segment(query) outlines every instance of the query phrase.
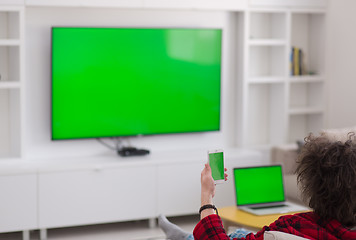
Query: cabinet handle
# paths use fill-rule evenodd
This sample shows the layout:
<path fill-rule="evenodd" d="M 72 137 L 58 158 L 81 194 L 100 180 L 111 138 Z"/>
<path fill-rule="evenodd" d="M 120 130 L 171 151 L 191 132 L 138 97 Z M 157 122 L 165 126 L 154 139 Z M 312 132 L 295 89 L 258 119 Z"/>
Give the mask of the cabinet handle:
<path fill-rule="evenodd" d="M 103 167 L 101 166 L 95 166 L 94 169 L 95 172 L 101 172 L 103 169 Z"/>

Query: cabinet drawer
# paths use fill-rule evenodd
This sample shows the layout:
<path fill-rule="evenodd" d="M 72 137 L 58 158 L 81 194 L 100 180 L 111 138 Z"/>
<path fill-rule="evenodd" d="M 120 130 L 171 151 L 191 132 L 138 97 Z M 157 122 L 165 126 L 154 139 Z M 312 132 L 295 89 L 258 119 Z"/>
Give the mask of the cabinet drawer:
<path fill-rule="evenodd" d="M 16 175 L 0 176 L 0 190 L 1 194 L 0 217 L 0 232 L 7 232 L 37 229 L 37 191 L 36 187 L 37 181 L 37 176 L 34 174 L 30 174 L 26 175 Z"/>
<path fill-rule="evenodd" d="M 203 163 L 189 163 L 173 165 L 159 166 L 158 169 L 158 212 L 170 216 L 189 214 L 196 214 L 200 206 L 200 174 L 205 164 Z"/>
<path fill-rule="evenodd" d="M 39 173 L 39 222 L 40 228 L 44 228 L 91 224 L 128 220 L 150 218 L 154 216 L 155 212 L 155 169 L 152 167 L 122 167 L 124 168 L 95 170 L 82 170 L 67 172 Z"/>

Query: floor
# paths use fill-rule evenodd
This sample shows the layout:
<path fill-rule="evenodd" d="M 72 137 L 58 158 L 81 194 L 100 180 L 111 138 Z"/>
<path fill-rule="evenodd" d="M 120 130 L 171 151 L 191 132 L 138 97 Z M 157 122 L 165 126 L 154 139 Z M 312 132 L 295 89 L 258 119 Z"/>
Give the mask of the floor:
<path fill-rule="evenodd" d="M 55 229 L 49 229 L 47 233 L 48 240 L 162 240 L 166 238 L 163 232 L 160 228 L 149 228 L 147 219 L 141 221 L 137 221 L 117 223 L 97 225 L 76 227 Z M 199 220 L 199 215 L 192 215 L 194 216 L 189 216 L 169 218 L 168 219 L 179 226 L 187 232 L 192 232 L 196 224 Z M 22 232 L 17 232 L 15 233 L 0 233 L 0 240 L 22 240 Z M 30 236 L 32 240 L 39 240 L 39 231 L 31 231 Z"/>

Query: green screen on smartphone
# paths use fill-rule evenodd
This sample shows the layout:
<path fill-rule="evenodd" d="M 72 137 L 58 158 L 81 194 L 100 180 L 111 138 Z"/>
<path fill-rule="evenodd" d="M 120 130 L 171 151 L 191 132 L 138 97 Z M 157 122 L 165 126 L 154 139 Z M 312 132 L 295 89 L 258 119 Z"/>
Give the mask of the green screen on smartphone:
<path fill-rule="evenodd" d="M 264 203 L 279 202 L 285 200 L 284 196 L 283 179 L 282 173 L 281 166 L 265 166 L 263 167 L 239 168 L 234 169 L 234 176 L 236 192 L 236 197 L 237 205 L 243 205 Z"/>
<path fill-rule="evenodd" d="M 214 180 L 223 180 L 224 178 L 224 163 L 223 152 L 218 152 L 216 153 L 209 153 L 209 164 L 211 168 L 212 172 L 212 176 Z"/>

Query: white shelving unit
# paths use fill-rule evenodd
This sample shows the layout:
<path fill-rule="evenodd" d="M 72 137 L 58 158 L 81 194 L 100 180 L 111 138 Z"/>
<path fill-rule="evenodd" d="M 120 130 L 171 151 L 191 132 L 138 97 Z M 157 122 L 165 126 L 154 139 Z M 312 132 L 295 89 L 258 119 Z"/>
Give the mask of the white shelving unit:
<path fill-rule="evenodd" d="M 290 47 L 295 46 L 302 49 L 304 54 L 304 59 L 305 70 L 307 74 L 303 76 L 290 76 L 288 80 L 288 105 L 288 123 L 287 137 L 286 141 L 290 142 L 294 142 L 298 140 L 302 140 L 309 132 L 316 132 L 321 130 L 324 126 L 325 112 L 325 87 L 326 83 L 325 60 L 325 13 L 322 11 L 310 11 L 308 12 L 296 11 L 291 12 Z"/>
<path fill-rule="evenodd" d="M 24 8 L 20 6 L 10 7 L 12 6 L 0 6 L 0 76 L 1 74 L 0 83 L 0 159 L 7 158 L 15 158 L 21 156 L 21 128 L 22 110 L 23 81 L 22 76 L 23 62 L 23 43 L 24 31 L 23 26 L 24 12 Z"/>
<path fill-rule="evenodd" d="M 310 132 L 320 131 L 323 127 L 325 111 L 324 102 L 325 82 L 324 55 L 325 41 L 325 11 L 313 8 L 293 9 L 280 7 L 278 8 L 256 8 L 246 11 L 244 33 L 245 33 L 244 56 L 243 97 L 242 112 L 243 119 L 242 124 L 243 133 L 240 142 L 245 146 L 259 147 L 294 142 L 302 139 Z M 305 75 L 291 76 L 290 65 L 290 57 L 292 46 L 302 49 L 304 56 Z"/>
<path fill-rule="evenodd" d="M 0 160 L 1 164 L 0 185 L 0 190 L 3 194 L 3 203 L 0 207 L 2 214 L 0 221 L 0 231 L 23 231 L 23 239 L 28 240 L 30 235 L 29 230 L 36 228 L 37 222 L 37 200 L 36 191 L 33 191 L 37 183 L 37 177 L 34 171 L 22 171 L 25 167 L 21 161 L 17 161 L 22 157 L 22 130 L 23 116 L 22 111 L 23 107 L 24 83 L 23 77 L 24 61 L 24 1 L 15 0 L 13 1 L 6 1 L 2 0 L 0 3 L 0 101 Z M 8 171 L 10 167 L 14 171 Z"/>

